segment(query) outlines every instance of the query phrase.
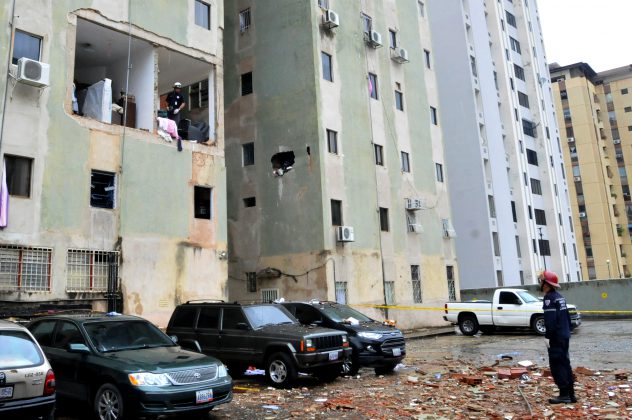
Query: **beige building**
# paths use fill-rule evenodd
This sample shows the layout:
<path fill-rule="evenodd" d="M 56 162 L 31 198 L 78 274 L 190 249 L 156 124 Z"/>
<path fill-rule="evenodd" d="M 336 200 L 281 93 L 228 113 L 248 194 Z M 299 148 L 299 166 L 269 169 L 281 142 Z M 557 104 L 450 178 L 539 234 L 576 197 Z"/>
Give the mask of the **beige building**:
<path fill-rule="evenodd" d="M 632 201 L 627 173 L 632 170 L 632 97 L 632 68 L 628 66 L 597 73 L 586 63 L 577 63 L 567 66 L 551 65 L 550 69 L 558 121 L 567 174 L 569 181 L 569 194 L 575 198 L 572 203 L 579 258 L 581 262 L 583 280 L 629 277 L 631 272 L 627 258 L 632 258 L 632 248 L 630 237 L 632 226 Z"/>

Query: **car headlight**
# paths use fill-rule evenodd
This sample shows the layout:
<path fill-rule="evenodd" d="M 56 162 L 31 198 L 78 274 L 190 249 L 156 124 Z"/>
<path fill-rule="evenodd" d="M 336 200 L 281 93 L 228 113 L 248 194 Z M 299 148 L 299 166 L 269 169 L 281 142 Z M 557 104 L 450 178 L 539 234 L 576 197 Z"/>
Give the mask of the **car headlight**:
<path fill-rule="evenodd" d="M 313 344 L 313 340 L 308 338 L 309 339 L 305 339 L 305 347 L 310 348 L 314 347 Z"/>
<path fill-rule="evenodd" d="M 226 366 L 222 364 L 219 364 L 218 367 L 217 375 L 219 378 L 226 377 L 228 374 Z"/>
<path fill-rule="evenodd" d="M 145 372 L 141 372 L 137 373 L 133 373 L 128 375 L 129 380 L 132 385 L 139 386 L 161 386 L 170 385 L 171 383 L 165 374 L 157 374 Z"/>
<path fill-rule="evenodd" d="M 369 339 L 376 340 L 380 339 L 382 336 L 382 334 L 369 332 L 359 332 L 358 335 L 360 337 Z"/>
<path fill-rule="evenodd" d="M 347 337 L 348 336 L 344 335 L 342 337 L 342 342 L 345 343 L 348 341 Z"/>

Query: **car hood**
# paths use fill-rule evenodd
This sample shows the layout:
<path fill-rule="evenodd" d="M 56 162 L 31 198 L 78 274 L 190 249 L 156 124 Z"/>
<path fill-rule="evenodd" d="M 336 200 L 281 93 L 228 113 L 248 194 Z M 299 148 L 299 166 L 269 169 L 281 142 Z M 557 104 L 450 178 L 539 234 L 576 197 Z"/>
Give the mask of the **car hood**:
<path fill-rule="evenodd" d="M 376 322 L 365 323 L 361 323 L 357 325 L 341 324 L 343 326 L 347 329 L 356 333 L 363 332 L 373 332 L 383 334 L 390 334 L 397 333 L 401 334 L 401 331 L 396 328 L 390 326 L 384 325 L 376 321 Z"/>
<path fill-rule="evenodd" d="M 337 330 L 314 326 L 306 326 L 299 324 L 284 324 L 280 325 L 269 325 L 254 331 L 259 331 L 269 336 L 274 335 L 293 336 L 297 337 L 301 336 L 309 336 L 338 335 L 344 334 L 344 332 Z"/>
<path fill-rule="evenodd" d="M 130 371 L 164 372 L 222 363 L 215 358 L 183 349 L 177 346 L 161 347 L 119 351 L 115 352 L 105 353 L 104 356 L 124 367 L 125 370 Z"/>

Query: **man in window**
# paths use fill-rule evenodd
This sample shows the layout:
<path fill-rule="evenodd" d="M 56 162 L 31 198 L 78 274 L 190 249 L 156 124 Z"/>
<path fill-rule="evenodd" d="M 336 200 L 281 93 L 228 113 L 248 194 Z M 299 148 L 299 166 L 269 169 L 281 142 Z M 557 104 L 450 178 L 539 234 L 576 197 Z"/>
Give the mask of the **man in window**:
<path fill-rule="evenodd" d="M 180 112 L 186 104 L 184 100 L 184 97 L 181 92 L 181 88 L 182 86 L 180 82 L 176 82 L 173 86 L 173 91 L 168 94 L 166 100 L 168 107 L 168 118 L 174 121 L 178 126 L 181 118 Z"/>

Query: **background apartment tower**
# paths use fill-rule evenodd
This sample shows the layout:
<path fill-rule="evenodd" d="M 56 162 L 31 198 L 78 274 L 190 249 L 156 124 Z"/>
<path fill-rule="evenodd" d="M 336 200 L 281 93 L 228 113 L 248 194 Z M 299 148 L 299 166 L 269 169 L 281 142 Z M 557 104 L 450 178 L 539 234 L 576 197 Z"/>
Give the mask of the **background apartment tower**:
<path fill-rule="evenodd" d="M 306 1 L 282 0 L 271 2 L 237 0 L 226 3 L 226 102 L 229 230 L 229 298 L 270 299 L 281 297 L 292 299 L 326 299 L 355 304 L 414 304 L 435 305 L 456 297 L 458 285 L 448 198 L 443 166 L 443 152 L 433 60 L 424 2 L 380 1 Z M 442 323 L 439 311 L 388 311 L 403 326 Z"/>
<path fill-rule="evenodd" d="M 632 142 L 632 70 L 629 66 L 597 73 L 586 63 L 576 63 L 568 66 L 551 65 L 551 75 L 559 125 L 562 129 L 562 142 L 568 177 L 573 180 L 570 187 L 570 193 L 572 197 L 575 225 L 583 279 L 595 279 L 631 277 L 626 255 L 631 255 L 630 229 L 632 225 L 632 201 L 627 173 L 632 171 L 632 154 L 629 149 Z"/>
<path fill-rule="evenodd" d="M 459 235 L 457 245 L 462 289 L 530 284 L 536 281 L 538 271 L 547 268 L 557 272 L 561 281 L 578 281 L 579 267 L 574 251 L 575 243 L 562 157 L 536 1 L 428 0 L 439 87 L 448 174 L 454 226 Z"/>
<path fill-rule="evenodd" d="M 16 0 L 0 2 L 0 21 L 4 23 L 0 36 L 0 112 L 2 117 L 0 155 L 6 167 L 9 197 L 8 225 L 0 230 L 0 311 L 4 315 L 36 308 L 41 304 L 113 310 L 144 316 L 164 327 L 177 303 L 198 297 L 223 298 L 227 277 L 225 213 L 225 173 L 223 149 L 222 64 L 222 0 L 190 0 L 175 8 L 171 0 L 140 1 L 114 0 L 106 2 L 89 1 Z M 182 153 L 158 134 L 156 115 L 175 82 L 181 82 L 187 103 L 182 117 L 209 125 L 209 141 L 201 145 L 185 142 Z M 111 110 L 113 102 L 124 107 L 126 117 Z"/>

